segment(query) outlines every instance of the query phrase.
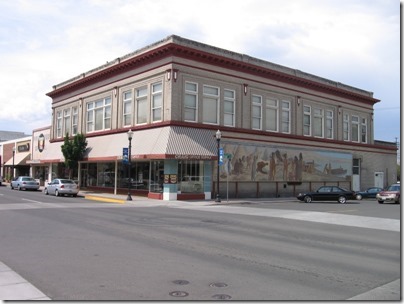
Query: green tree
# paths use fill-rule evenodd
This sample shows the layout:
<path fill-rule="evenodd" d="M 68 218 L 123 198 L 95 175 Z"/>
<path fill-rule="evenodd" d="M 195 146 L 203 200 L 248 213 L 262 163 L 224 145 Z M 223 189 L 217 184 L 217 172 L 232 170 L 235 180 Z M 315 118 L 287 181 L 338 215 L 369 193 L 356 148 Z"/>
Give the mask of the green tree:
<path fill-rule="evenodd" d="M 76 170 L 78 173 L 78 162 L 83 159 L 84 154 L 86 150 L 87 144 L 86 137 L 82 134 L 76 134 L 71 140 L 67 132 L 64 138 L 64 143 L 61 147 L 61 150 L 64 156 L 65 160 L 64 164 L 69 171 L 69 178 L 72 178 L 72 174 Z"/>

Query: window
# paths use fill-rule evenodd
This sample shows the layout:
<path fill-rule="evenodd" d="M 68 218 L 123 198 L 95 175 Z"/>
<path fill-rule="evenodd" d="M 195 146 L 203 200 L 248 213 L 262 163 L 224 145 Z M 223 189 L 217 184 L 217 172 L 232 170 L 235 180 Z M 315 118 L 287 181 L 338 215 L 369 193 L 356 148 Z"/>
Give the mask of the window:
<path fill-rule="evenodd" d="M 314 108 L 313 112 L 314 116 L 313 121 L 313 135 L 316 137 L 323 137 L 323 121 L 324 123 L 323 111 L 322 109 Z"/>
<path fill-rule="evenodd" d="M 367 143 L 367 120 L 366 118 L 362 118 L 361 131 L 361 142 L 363 143 Z"/>
<path fill-rule="evenodd" d="M 161 121 L 162 119 L 162 84 L 161 82 L 159 83 L 152 84 L 152 122 Z"/>
<path fill-rule="evenodd" d="M 351 131 L 351 137 L 352 141 L 357 142 L 359 142 L 359 117 L 357 116 L 352 116 Z"/>
<path fill-rule="evenodd" d="M 73 107 L 72 110 L 72 135 L 76 135 L 78 132 L 78 112 L 77 107 Z"/>
<path fill-rule="evenodd" d="M 185 85 L 185 90 L 184 111 L 184 120 L 186 121 L 197 122 L 197 114 L 198 100 L 197 96 L 198 92 L 198 86 L 196 83 L 186 82 Z"/>
<path fill-rule="evenodd" d="M 124 126 L 128 126 L 132 125 L 132 92 L 130 91 L 128 91 L 123 93 L 123 124 Z"/>
<path fill-rule="evenodd" d="M 282 132 L 285 133 L 290 133 L 290 102 L 286 101 L 282 101 Z"/>
<path fill-rule="evenodd" d="M 71 135 L 71 124 L 70 107 L 69 109 L 65 109 L 63 112 L 63 119 L 64 135 L 68 134 Z"/>
<path fill-rule="evenodd" d="M 235 91 L 225 89 L 224 92 L 224 125 L 234 127 L 235 125 Z"/>
<path fill-rule="evenodd" d="M 360 173 L 360 159 L 353 159 L 353 164 L 352 173 L 356 175 L 359 175 Z"/>
<path fill-rule="evenodd" d="M 205 85 L 203 87 L 203 122 L 205 123 L 218 124 L 219 122 L 219 88 Z"/>
<path fill-rule="evenodd" d="M 348 114 L 344 114 L 343 117 L 343 140 L 348 141 L 349 139 L 349 116 Z"/>
<path fill-rule="evenodd" d="M 147 87 L 143 87 L 143 88 L 136 89 L 136 124 L 143 124 L 147 123 L 148 110 L 147 103 Z"/>
<path fill-rule="evenodd" d="M 262 128 L 262 97 L 257 95 L 253 95 L 252 98 L 252 128 L 255 129 L 261 130 Z"/>
<path fill-rule="evenodd" d="M 108 97 L 103 99 L 92 102 L 87 103 L 87 132 L 89 132 L 110 129 L 111 127 L 111 99 L 112 98 Z"/>
<path fill-rule="evenodd" d="M 56 113 L 56 136 L 58 137 L 62 137 L 62 113 L 63 112 L 59 111 L 57 112 Z"/>
<path fill-rule="evenodd" d="M 267 99 L 266 102 L 266 130 L 269 131 L 278 132 L 278 100 L 274 99 Z"/>
<path fill-rule="evenodd" d="M 326 138 L 331 139 L 333 139 L 333 111 L 329 110 L 326 110 L 326 128 L 325 132 L 326 134 Z"/>
<path fill-rule="evenodd" d="M 304 106 L 303 109 L 303 135 L 310 136 L 311 134 L 311 107 L 307 106 Z"/>

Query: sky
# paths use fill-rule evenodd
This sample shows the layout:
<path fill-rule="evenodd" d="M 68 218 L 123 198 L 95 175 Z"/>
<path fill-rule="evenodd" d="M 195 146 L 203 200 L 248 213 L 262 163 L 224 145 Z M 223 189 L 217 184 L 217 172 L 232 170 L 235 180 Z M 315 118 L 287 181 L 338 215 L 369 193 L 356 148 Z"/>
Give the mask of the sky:
<path fill-rule="evenodd" d="M 374 105 L 374 136 L 376 140 L 395 142 L 400 140 L 400 84 L 400 17 L 401 3 L 397 0 L 195 0 L 0 0 L 0 126 L 0 130 L 24 132 L 29 135 L 36 129 L 51 125 L 51 99 L 45 94 L 51 92 L 53 86 L 174 34 L 185 38 L 254 57 L 352 86 L 374 93 L 373 97 L 382 100 Z"/>

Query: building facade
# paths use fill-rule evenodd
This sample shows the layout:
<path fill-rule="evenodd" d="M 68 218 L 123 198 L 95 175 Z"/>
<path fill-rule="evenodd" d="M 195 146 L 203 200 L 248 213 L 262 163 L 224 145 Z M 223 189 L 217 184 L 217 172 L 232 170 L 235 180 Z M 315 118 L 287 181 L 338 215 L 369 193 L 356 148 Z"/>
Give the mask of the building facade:
<path fill-rule="evenodd" d="M 81 187 L 98 188 L 116 193 L 131 190 L 136 194 L 168 200 L 198 198 L 209 199 L 216 194 L 216 180 L 220 180 L 220 195 L 234 197 L 265 197 L 291 195 L 326 184 L 335 184 L 356 190 L 376 185 L 386 186 L 396 180 L 396 161 L 397 149 L 394 144 L 381 144 L 373 139 L 373 105 L 380 101 L 373 97 L 373 93 L 245 55 L 236 53 L 175 36 L 174 35 L 55 86 L 47 95 L 52 98 L 52 124 L 49 130 L 49 155 L 38 155 L 34 162 L 46 164 L 48 176 L 55 171 L 62 174 L 60 167 L 64 160 L 60 150 L 65 134 L 74 135 L 82 132 L 86 137 L 88 144 L 85 158 L 80 164 L 78 179 Z M 215 132 L 221 130 L 220 146 L 225 153 L 218 171 L 218 149 Z M 125 157 L 130 142 L 130 161 Z M 127 134 L 130 129 L 134 137 L 129 142 Z"/>

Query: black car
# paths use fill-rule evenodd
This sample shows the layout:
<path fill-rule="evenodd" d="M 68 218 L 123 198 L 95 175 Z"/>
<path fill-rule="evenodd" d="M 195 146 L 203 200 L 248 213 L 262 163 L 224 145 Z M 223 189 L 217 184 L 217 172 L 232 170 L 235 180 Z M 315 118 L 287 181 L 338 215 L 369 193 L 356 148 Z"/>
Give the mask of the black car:
<path fill-rule="evenodd" d="M 361 200 L 363 198 L 376 198 L 376 194 L 384 190 L 382 189 L 384 188 L 376 187 L 371 187 L 364 191 L 362 191 L 356 192 L 356 198 L 357 200 Z"/>
<path fill-rule="evenodd" d="M 342 204 L 346 203 L 346 201 L 351 199 L 355 199 L 355 192 L 341 188 L 337 186 L 321 186 L 318 190 L 314 192 L 310 192 L 300 193 L 296 198 L 307 203 L 314 201 L 337 201 Z"/>

